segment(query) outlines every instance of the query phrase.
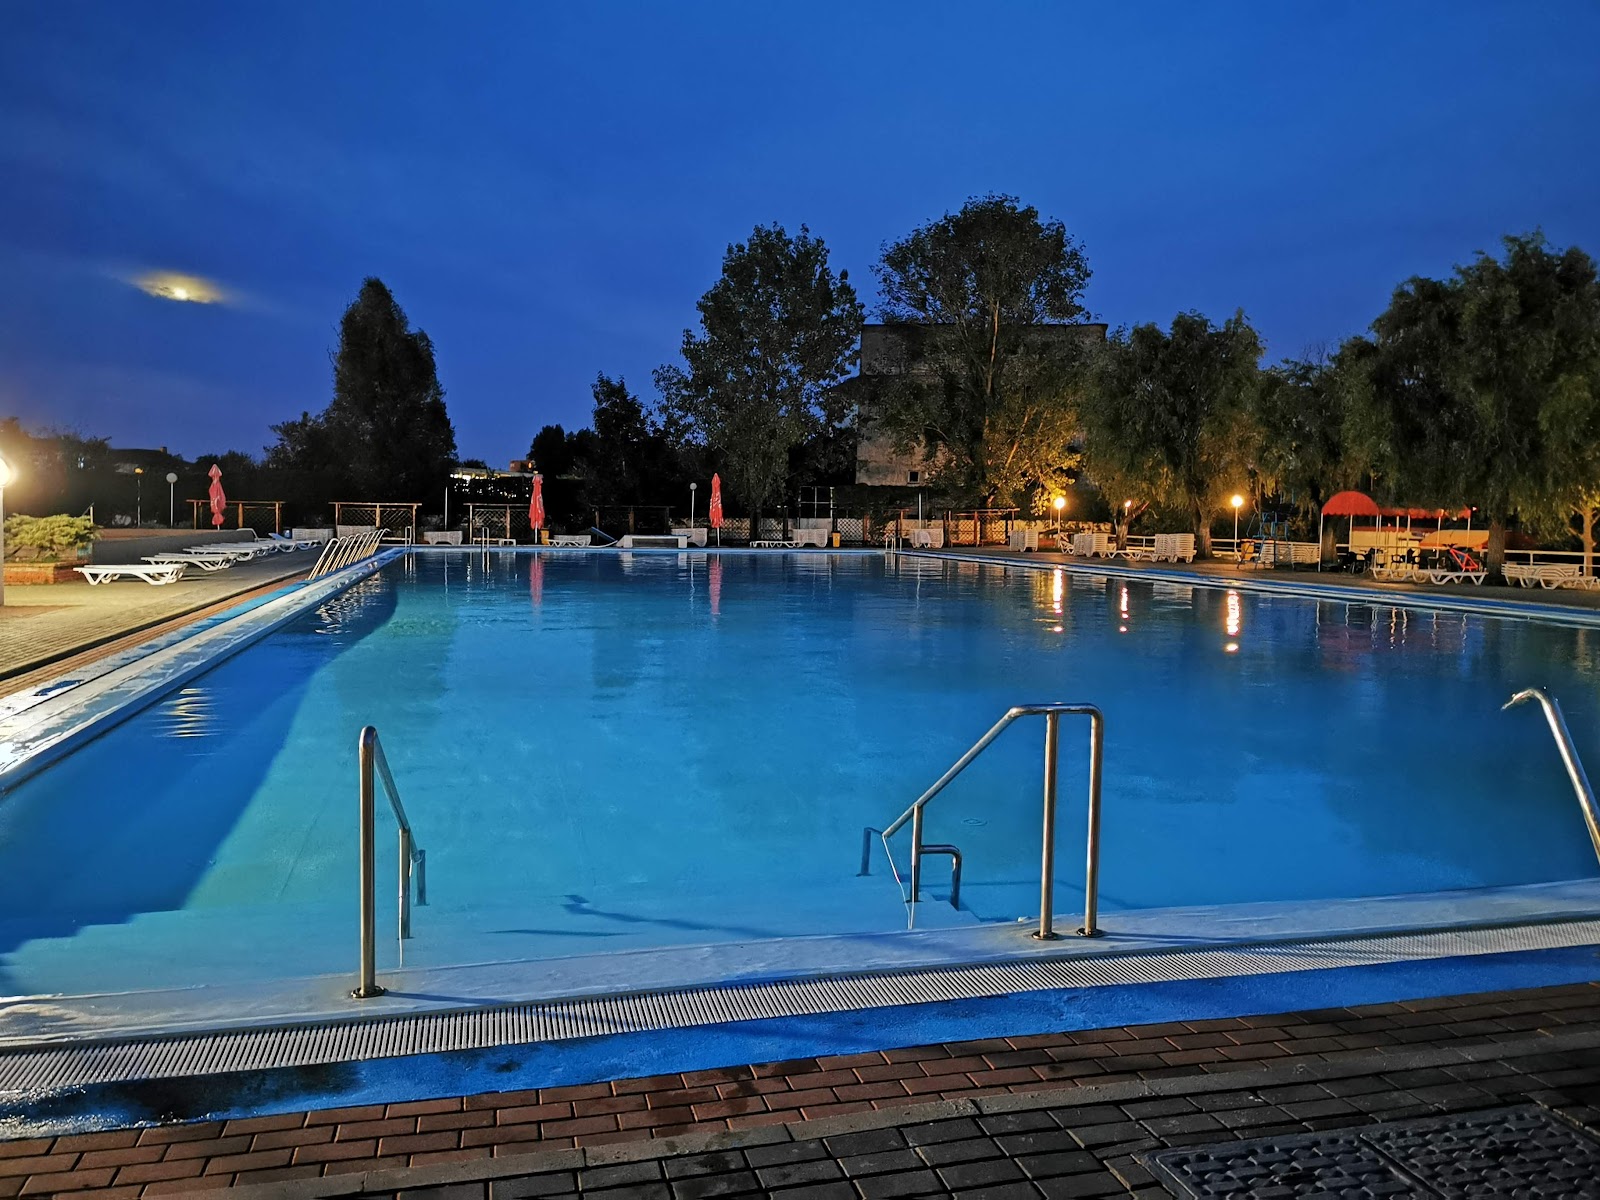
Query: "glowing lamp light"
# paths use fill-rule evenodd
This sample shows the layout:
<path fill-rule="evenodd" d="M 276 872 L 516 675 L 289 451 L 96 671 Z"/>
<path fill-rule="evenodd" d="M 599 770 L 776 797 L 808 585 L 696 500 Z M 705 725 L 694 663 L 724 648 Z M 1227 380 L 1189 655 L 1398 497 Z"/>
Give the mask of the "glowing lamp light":
<path fill-rule="evenodd" d="M 1057 496 L 1052 503 L 1058 515 L 1063 510 L 1066 504 L 1066 499 L 1062 496 Z"/>
<path fill-rule="evenodd" d="M 1125 510 L 1131 510 L 1131 506 L 1132 502 L 1130 498 L 1129 500 L 1125 500 L 1124 505 Z"/>
<path fill-rule="evenodd" d="M 12 476 L 12 471 L 8 462 L 2 457 L 0 457 L 0 489 L 6 486 L 11 482 Z"/>
<path fill-rule="evenodd" d="M 1237 510 L 1242 507 L 1244 500 L 1243 495 L 1236 494 L 1232 496 L 1230 503 L 1232 507 Z"/>

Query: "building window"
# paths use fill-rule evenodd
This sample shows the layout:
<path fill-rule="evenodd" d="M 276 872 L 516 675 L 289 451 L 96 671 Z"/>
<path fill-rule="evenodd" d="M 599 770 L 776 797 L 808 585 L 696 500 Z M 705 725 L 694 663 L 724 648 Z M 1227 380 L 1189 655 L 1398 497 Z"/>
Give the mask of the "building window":
<path fill-rule="evenodd" d="M 907 471 L 907 485 L 917 485 L 920 481 L 920 472 L 915 470 Z"/>

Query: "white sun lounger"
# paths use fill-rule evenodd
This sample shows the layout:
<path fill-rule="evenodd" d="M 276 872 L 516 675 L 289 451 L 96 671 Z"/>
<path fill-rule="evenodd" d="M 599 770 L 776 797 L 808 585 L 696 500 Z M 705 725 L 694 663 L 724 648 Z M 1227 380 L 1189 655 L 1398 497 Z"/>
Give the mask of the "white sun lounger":
<path fill-rule="evenodd" d="M 1600 577 L 1578 573 L 1569 574 L 1553 581 L 1542 581 L 1545 588 L 1552 588 L 1556 587 L 1589 590 L 1600 589 Z"/>
<path fill-rule="evenodd" d="M 1405 563 L 1396 563 L 1383 565 L 1374 565 L 1369 572 L 1370 577 L 1379 582 L 1411 582 L 1416 580 L 1417 574 L 1416 568 L 1413 564 Z"/>
<path fill-rule="evenodd" d="M 307 538 L 303 539 L 279 533 L 273 533 L 267 538 L 280 549 L 286 551 L 294 550 L 299 551 L 308 550 L 316 546 L 316 540 Z"/>
<path fill-rule="evenodd" d="M 139 579 L 154 586 L 160 586 L 177 582 L 181 577 L 186 566 L 182 563 L 148 564 L 115 564 L 83 566 L 72 568 L 83 576 L 92 587 L 113 579 L 126 578 Z"/>
<path fill-rule="evenodd" d="M 185 548 L 186 552 L 202 554 L 226 554 L 239 560 L 246 560 L 262 557 L 272 552 L 271 543 L 258 544 L 250 543 L 215 543 L 192 546 Z"/>
<path fill-rule="evenodd" d="M 1547 589 L 1562 587 L 1591 587 L 1595 584 L 1586 584 L 1577 564 L 1534 563 L 1524 564 L 1505 563 L 1502 568 L 1507 581 L 1516 583 L 1524 587 L 1542 586 Z"/>
<path fill-rule="evenodd" d="M 1469 581 L 1475 585 L 1481 585 L 1487 574 L 1486 570 L 1473 570 L 1428 569 L 1417 571 L 1417 579 L 1440 585 L 1448 583 Z"/>
<path fill-rule="evenodd" d="M 142 557 L 144 562 L 159 565 L 193 565 L 209 572 L 221 570 L 231 567 L 237 558 L 224 554 L 204 554 L 196 552 L 169 552 Z"/>

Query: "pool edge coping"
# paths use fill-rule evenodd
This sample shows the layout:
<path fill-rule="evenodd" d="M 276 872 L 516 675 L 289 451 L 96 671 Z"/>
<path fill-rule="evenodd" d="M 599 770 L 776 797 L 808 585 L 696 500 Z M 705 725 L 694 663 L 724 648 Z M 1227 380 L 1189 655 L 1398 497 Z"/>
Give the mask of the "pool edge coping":
<path fill-rule="evenodd" d="M 1581 628 L 1600 628 L 1600 609 L 1551 604 L 1458 592 L 1392 592 L 1291 579 L 1262 578 L 1259 573 L 1232 580 L 1198 572 L 1164 567 L 1150 569 L 1130 566 L 1109 560 L 1056 560 L 1000 557 L 980 550 L 964 552 L 917 549 L 890 552 L 904 556 L 954 562 L 969 562 L 1034 571 L 1062 570 L 1075 574 L 1156 583 L 1163 582 L 1225 590 L 1244 591 L 1324 602 L 1456 612 L 1506 619 L 1532 620 Z"/>
<path fill-rule="evenodd" d="M 835 980 L 882 980 L 942 973 L 1057 967 L 1150 958 L 1177 962 L 1192 957 L 1332 943 L 1371 943 L 1393 939 L 1524 933 L 1558 925 L 1600 922 L 1600 879 L 1285 905 L 1268 902 L 1130 912 L 1150 925 L 1175 920 L 1181 929 L 1163 935 L 1140 930 L 1093 939 L 1065 937 L 1048 944 L 1008 938 L 1015 926 L 990 924 L 924 932 L 919 943 L 911 930 L 869 935 L 820 935 L 802 940 L 823 953 L 815 962 L 745 967 L 715 960 L 718 950 L 733 960 L 746 949 L 785 945 L 797 939 L 648 948 L 559 959 L 510 960 L 383 972 L 378 982 L 393 985 L 388 997 L 356 1003 L 348 998 L 354 972 L 146 991 L 10 998 L 0 1012 L 8 1019 L 35 1009 L 51 1011 L 62 1025 L 0 1038 L 0 1063 L 18 1055 L 169 1040 L 488 1015 L 526 1006 L 584 1006 L 679 994 L 819 986 Z M 560 981 L 542 990 L 519 982 L 534 976 L 604 961 L 621 980 Z M 172 1000 L 165 1012 L 147 1009 L 134 1023 L 108 1028 L 103 1009 L 133 999 Z M 887 941 L 906 953 L 896 959 L 834 960 L 827 951 Z M 690 961 L 709 950 L 711 960 L 697 973 L 650 977 L 649 967 Z M 1191 923 L 1204 913 L 1241 921 L 1240 928 L 1197 936 Z M 1329 904 L 1343 907 L 1344 920 L 1333 927 L 1313 927 L 1309 920 Z M 251 1014 L 251 999 L 272 986 L 280 992 Z M 476 997 L 466 1001 L 459 992 L 484 978 Z M 1290 924 L 1278 929 L 1262 926 L 1287 912 Z M 1409 913 L 1417 905 L 1437 907 L 1437 913 Z M 186 1005 L 204 994 L 206 1005 Z M 319 996 L 321 1008 L 305 1004 Z"/>

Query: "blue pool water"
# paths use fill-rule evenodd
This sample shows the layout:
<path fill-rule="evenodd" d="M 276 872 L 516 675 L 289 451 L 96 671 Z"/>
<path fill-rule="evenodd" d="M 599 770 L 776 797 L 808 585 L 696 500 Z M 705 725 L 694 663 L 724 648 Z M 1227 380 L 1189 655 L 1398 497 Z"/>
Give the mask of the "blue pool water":
<path fill-rule="evenodd" d="M 347 971 L 353 967 L 356 845 L 355 736 L 362 724 L 376 724 L 428 861 L 429 907 L 417 911 L 407 964 L 471 963 L 808 934 L 889 932 L 906 927 L 899 891 L 878 857 L 873 876 L 857 878 L 863 828 L 889 822 L 1012 703 L 1061 699 L 1099 703 L 1107 719 L 1102 903 L 1105 909 L 1362 896 L 1591 877 L 1595 861 L 1547 731 L 1534 710 L 1498 711 L 1512 690 L 1540 683 L 1562 698 L 1581 751 L 1600 762 L 1600 634 L 1566 627 L 939 560 L 869 555 L 431 553 L 400 561 L 47 769 L 0 801 L 0 986 L 10 995 L 130 989 Z M 1036 914 L 1042 726 L 1018 726 L 930 807 L 927 836 L 965 851 L 964 912 L 924 903 L 918 922 L 1013 921 Z M 1057 910 L 1081 904 L 1085 727 L 1065 725 Z M 392 933 L 392 825 L 380 810 L 380 913 Z M 944 897 L 943 861 L 930 868 L 933 898 Z"/>

